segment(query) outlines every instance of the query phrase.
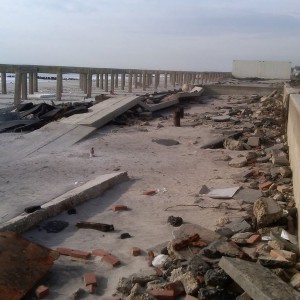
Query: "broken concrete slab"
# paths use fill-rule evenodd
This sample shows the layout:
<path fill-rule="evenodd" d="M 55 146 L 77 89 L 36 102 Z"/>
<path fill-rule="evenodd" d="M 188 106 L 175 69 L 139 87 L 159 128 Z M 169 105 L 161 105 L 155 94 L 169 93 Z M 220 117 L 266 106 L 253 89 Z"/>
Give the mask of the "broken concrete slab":
<path fill-rule="evenodd" d="M 231 150 L 239 151 L 240 150 L 244 150 L 244 143 L 242 141 L 233 139 L 231 138 L 229 138 L 224 141 L 224 148 Z"/>
<path fill-rule="evenodd" d="M 213 139 L 210 141 L 201 146 L 201 149 L 212 149 L 223 148 L 223 144 L 226 139 L 231 138 L 235 139 L 240 137 L 243 134 L 240 132 L 236 132 L 225 136 Z"/>
<path fill-rule="evenodd" d="M 282 214 L 282 209 L 278 204 L 278 203 L 271 198 L 265 198 L 263 197 L 255 201 L 253 208 L 253 212 L 257 220 L 257 226 L 260 228 L 265 227 L 277 221 L 281 218 Z"/>
<path fill-rule="evenodd" d="M 201 195 L 205 195 L 211 197 L 209 198 L 222 199 L 231 199 L 235 194 L 241 187 L 240 186 L 227 188 L 219 189 L 210 189 L 206 187 L 208 186 L 203 185 L 199 193 Z"/>
<path fill-rule="evenodd" d="M 253 299 L 268 300 L 279 300 L 286 299 L 293 300 L 300 299 L 300 294 L 296 291 L 289 285 L 276 276 L 273 272 L 256 263 L 246 261 L 236 258 L 222 257 L 219 263 L 219 265 L 240 287 L 244 289 L 247 294 Z"/>
<path fill-rule="evenodd" d="M 247 143 L 248 145 L 252 147 L 256 147 L 260 146 L 260 138 L 258 137 L 249 137 Z"/>
<path fill-rule="evenodd" d="M 40 209 L 30 214 L 24 213 L 6 222 L 1 224 L 0 228 L 0 232 L 9 230 L 14 231 L 19 233 L 23 232 L 27 230 L 36 224 L 46 219 L 56 215 L 68 208 L 73 207 L 91 199 L 98 197 L 106 190 L 110 188 L 116 184 L 129 180 L 127 172 L 118 172 L 116 173 L 107 174 L 99 176 L 93 180 L 90 181 L 81 186 L 69 191 L 66 193 L 42 205 Z"/>
<path fill-rule="evenodd" d="M 246 189 L 240 189 L 233 197 L 234 199 L 242 201 L 245 203 L 252 204 L 254 204 L 255 201 L 262 196 L 262 192 L 259 190 L 244 188 Z"/>
<path fill-rule="evenodd" d="M 0 256 L 0 299 L 19 300 L 42 278 L 51 267 L 53 263 L 59 256 L 58 252 L 34 243 L 20 236 L 13 232 L 0 232 L 0 247 L 1 251 Z"/>

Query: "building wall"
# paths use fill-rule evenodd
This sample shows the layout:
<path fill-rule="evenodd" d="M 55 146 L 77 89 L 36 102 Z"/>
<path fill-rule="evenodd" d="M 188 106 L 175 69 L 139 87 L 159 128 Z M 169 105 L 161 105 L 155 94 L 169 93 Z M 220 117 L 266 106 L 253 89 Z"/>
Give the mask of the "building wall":
<path fill-rule="evenodd" d="M 272 79 L 290 79 L 292 63 L 285 61 L 260 61 L 238 60 L 233 60 L 233 66 L 232 75 L 237 78 L 251 78 Z"/>

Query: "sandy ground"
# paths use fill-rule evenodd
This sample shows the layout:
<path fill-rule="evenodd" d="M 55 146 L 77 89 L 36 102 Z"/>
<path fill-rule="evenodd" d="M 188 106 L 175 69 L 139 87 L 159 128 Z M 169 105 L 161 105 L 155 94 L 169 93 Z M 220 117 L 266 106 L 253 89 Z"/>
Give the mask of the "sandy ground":
<path fill-rule="evenodd" d="M 82 282 L 82 274 L 86 271 L 96 271 L 99 284 L 95 295 L 87 295 L 85 299 L 100 299 L 113 293 L 120 277 L 138 272 L 142 269 L 152 272 L 145 260 L 145 254 L 138 257 L 130 256 L 129 248 L 136 245 L 145 251 L 172 238 L 172 226 L 166 223 L 169 215 L 181 216 L 185 223 L 195 223 L 213 230 L 216 229 L 217 220 L 225 215 L 234 218 L 241 214 L 234 211 L 226 211 L 222 209 L 201 209 L 197 207 L 178 207 L 165 211 L 166 207 L 183 204 L 217 205 L 221 200 L 201 198 L 197 195 L 202 185 L 219 188 L 237 185 L 230 176 L 242 170 L 228 167 L 228 162 L 219 160 L 229 150 L 204 150 L 199 147 L 216 135 L 212 131 L 212 125 L 196 125 L 195 120 L 198 114 L 215 110 L 217 106 L 225 105 L 229 99 L 226 95 L 199 103 L 187 104 L 185 110 L 186 115 L 180 127 L 174 127 L 172 123 L 171 110 L 160 112 L 161 116 L 149 121 L 148 126 L 141 122 L 132 126 L 121 126 L 108 125 L 100 129 L 90 138 L 70 148 L 49 153 L 41 151 L 36 152 L 29 156 L 11 161 L 8 156 L 11 150 L 26 145 L 26 134 L 0 134 L 1 151 L 5 156 L 1 155 L 0 184 L 1 201 L 0 206 L 0 217 L 2 222 L 21 212 L 29 205 L 44 203 L 57 196 L 102 174 L 110 173 L 117 170 L 129 172 L 130 181 L 116 186 L 100 197 L 78 207 L 76 215 L 69 215 L 65 212 L 51 219 L 69 221 L 69 226 L 60 233 L 51 233 L 35 228 L 25 233 L 25 237 L 53 249 L 60 246 L 74 248 L 88 251 L 97 248 L 103 248 L 118 257 L 122 263 L 120 267 L 113 268 L 97 259 L 92 259 L 87 261 L 73 260 L 67 257 L 59 258 L 42 282 L 49 286 L 50 292 L 46 299 L 64 299 L 79 288 L 84 286 Z M 110 234 L 86 229 L 76 229 L 75 223 L 81 220 L 113 224 L 116 230 Z M 153 142 L 157 137 L 179 140 L 179 145 L 167 147 Z M 110 206 L 117 203 L 127 205 L 131 210 L 119 212 L 110 211 Z M 142 191 L 150 189 L 158 190 L 155 196 L 143 196 Z M 119 239 L 120 233 L 129 232 L 132 238 L 123 240 Z M 95 157 L 89 158 L 90 147 L 95 148 Z M 235 200 L 225 200 L 235 206 L 240 206 Z M 216 122 L 215 127 L 224 127 Z M 164 126 L 157 128 L 158 122 Z"/>

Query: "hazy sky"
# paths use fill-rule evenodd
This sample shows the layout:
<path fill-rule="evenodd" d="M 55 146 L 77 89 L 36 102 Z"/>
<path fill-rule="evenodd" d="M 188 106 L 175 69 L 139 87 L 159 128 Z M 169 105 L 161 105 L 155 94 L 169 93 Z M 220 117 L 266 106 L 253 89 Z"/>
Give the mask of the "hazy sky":
<path fill-rule="evenodd" d="M 178 70 L 213 71 L 231 71 L 233 59 L 276 60 L 290 61 L 295 65 L 300 65 L 300 0 L 148 0 L 0 0 L 0 63 L 28 64 L 67 65 L 81 66 Z"/>

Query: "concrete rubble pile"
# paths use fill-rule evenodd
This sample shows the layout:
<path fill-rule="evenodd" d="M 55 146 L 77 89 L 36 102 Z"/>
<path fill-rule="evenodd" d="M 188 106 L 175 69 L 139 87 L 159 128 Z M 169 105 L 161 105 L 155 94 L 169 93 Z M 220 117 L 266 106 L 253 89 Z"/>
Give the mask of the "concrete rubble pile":
<path fill-rule="evenodd" d="M 234 168 L 243 168 L 233 179 L 244 187 L 232 196 L 239 203 L 241 210 L 246 212 L 246 216 L 230 220 L 226 216 L 218 223 L 219 229 L 213 232 L 196 225 L 184 224 L 173 232 L 174 239 L 168 242 L 165 247 L 157 247 L 147 252 L 147 260 L 153 270 L 120 279 L 114 299 L 158 299 L 218 299 L 300 299 L 300 266 L 297 236 L 297 211 L 293 197 L 292 172 L 289 163 L 282 111 L 282 95 L 276 90 L 266 97 L 252 96 L 225 107 L 220 107 L 218 114 L 208 114 L 198 117 L 203 123 L 213 125 L 216 132 L 222 131 L 223 135 L 217 142 L 213 141 L 208 148 L 223 148 L 231 150 L 233 154 L 237 154 L 236 159 L 226 154 L 221 158 Z"/>

